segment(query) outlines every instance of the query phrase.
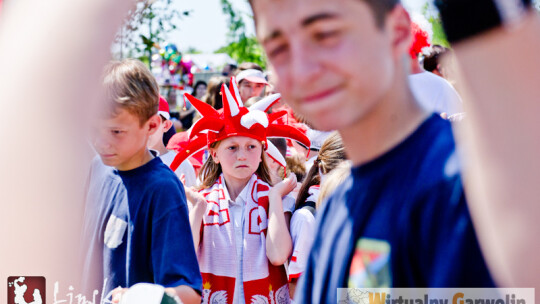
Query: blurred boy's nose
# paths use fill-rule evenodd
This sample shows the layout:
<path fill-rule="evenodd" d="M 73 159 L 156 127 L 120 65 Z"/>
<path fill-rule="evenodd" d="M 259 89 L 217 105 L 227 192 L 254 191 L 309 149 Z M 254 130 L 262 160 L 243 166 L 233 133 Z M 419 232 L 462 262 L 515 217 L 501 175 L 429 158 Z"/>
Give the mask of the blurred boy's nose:
<path fill-rule="evenodd" d="M 101 152 L 105 151 L 111 147 L 110 141 L 105 131 L 102 130 L 98 130 L 94 132 L 93 137 L 93 145 L 95 149 L 99 152 L 101 151 Z"/>

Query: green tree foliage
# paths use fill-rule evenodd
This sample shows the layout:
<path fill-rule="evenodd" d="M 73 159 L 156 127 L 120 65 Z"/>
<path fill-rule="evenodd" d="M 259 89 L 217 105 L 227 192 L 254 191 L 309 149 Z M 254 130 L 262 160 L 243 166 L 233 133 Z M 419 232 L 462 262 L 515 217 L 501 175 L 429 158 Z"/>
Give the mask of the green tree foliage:
<path fill-rule="evenodd" d="M 190 54 L 202 54 L 203 52 L 195 47 L 191 46 L 189 47 L 188 47 L 186 51 L 185 52 L 185 53 Z"/>
<path fill-rule="evenodd" d="M 450 47 L 450 45 L 445 34 L 440 17 L 438 13 L 434 7 L 433 7 L 431 2 L 428 2 L 423 6 L 421 14 L 429 21 L 432 26 L 433 35 L 432 40 L 432 45 L 440 45 L 446 47 Z"/>
<path fill-rule="evenodd" d="M 222 10 L 224 14 L 228 16 L 229 31 L 228 36 L 229 44 L 217 50 L 216 53 L 226 53 L 238 62 L 253 62 L 258 64 L 264 69 L 266 66 L 266 56 L 263 49 L 254 36 L 246 36 L 246 25 L 240 12 L 236 12 L 229 0 L 221 0 Z"/>
<path fill-rule="evenodd" d="M 431 24 L 432 25 L 433 33 L 432 44 L 434 45 L 436 44 L 447 47 L 450 47 L 450 45 L 445 34 L 440 17 L 438 17 L 430 16 L 428 20 Z"/>
<path fill-rule="evenodd" d="M 169 32 L 177 28 L 176 21 L 185 16 L 189 16 L 190 12 L 186 11 L 181 12 L 172 8 L 171 4 L 173 0 L 139 0 L 133 9 L 129 11 L 122 28 L 116 37 L 115 42 L 119 45 L 121 56 L 136 57 L 148 63 L 152 52 L 152 48 L 156 45 L 162 44 L 166 39 Z"/>

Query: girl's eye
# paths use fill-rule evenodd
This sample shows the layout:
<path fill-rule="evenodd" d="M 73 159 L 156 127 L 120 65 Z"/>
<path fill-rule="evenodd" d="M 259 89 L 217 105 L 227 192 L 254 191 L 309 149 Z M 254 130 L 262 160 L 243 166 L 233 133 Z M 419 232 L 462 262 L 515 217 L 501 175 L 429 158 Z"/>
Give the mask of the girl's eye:
<path fill-rule="evenodd" d="M 249 148 L 250 149 L 254 149 L 257 147 L 254 145 L 249 145 L 248 149 Z"/>
<path fill-rule="evenodd" d="M 226 149 L 230 150 L 231 150 L 231 151 L 236 149 L 236 147 L 235 146 L 231 146 Z"/>

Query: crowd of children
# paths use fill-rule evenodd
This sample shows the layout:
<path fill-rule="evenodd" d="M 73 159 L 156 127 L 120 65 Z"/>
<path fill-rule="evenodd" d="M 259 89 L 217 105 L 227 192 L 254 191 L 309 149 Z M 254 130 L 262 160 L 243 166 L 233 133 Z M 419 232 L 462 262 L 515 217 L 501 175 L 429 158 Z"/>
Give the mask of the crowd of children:
<path fill-rule="evenodd" d="M 111 106 L 104 111 L 92 141 L 101 161 L 95 159 L 88 186 L 86 228 L 92 249 L 88 260 L 101 264 L 99 282 L 105 281 L 111 295 L 117 302 L 130 286 L 144 282 L 162 285 L 170 296 L 183 303 L 289 303 L 293 297 L 300 303 L 333 303 L 339 287 L 490 287 L 495 285 L 480 248 L 466 202 L 451 126 L 445 117 L 462 112 L 462 100 L 449 82 L 421 68 L 421 43 L 428 41 L 418 24 L 411 25 L 407 12 L 395 1 L 344 1 L 339 9 L 322 0 L 284 1 L 279 5 L 266 0 L 252 0 L 258 33 L 281 84 L 273 88 L 261 70 L 252 64 L 229 79 L 212 80 L 204 97 L 200 92 L 185 95 L 186 102 L 198 112 L 189 129 L 172 137 L 167 146 L 163 136 L 172 126 L 167 101 L 158 95 L 154 78 L 141 63 L 130 59 L 108 65 L 103 83 Z M 359 49 L 339 44 L 346 40 L 359 47 L 359 39 L 371 39 L 373 44 Z M 341 59 L 330 68 L 327 55 L 340 51 Z M 282 90 L 289 107 L 280 104 L 280 94 L 264 94 L 265 88 L 270 92 Z M 202 161 L 199 167 L 192 166 L 196 154 Z M 433 70 L 442 70 L 438 62 Z M 284 14 L 282 5 L 289 6 Z"/>
<path fill-rule="evenodd" d="M 94 160 L 87 193 L 86 232 L 90 246 L 87 269 L 101 265 L 98 277 L 87 284 L 105 283 L 107 295 L 118 301 L 127 289 L 137 283 L 148 282 L 165 286 L 168 293 L 186 303 L 198 303 L 200 297 L 205 304 L 220 301 L 227 303 L 290 302 L 296 281 L 303 271 L 315 232 L 314 222 L 315 208 L 320 180 L 346 158 L 339 135 L 314 131 L 277 105 L 280 94 L 271 94 L 246 107 L 235 77 L 219 88 L 223 108 L 219 110 L 189 94 L 185 98 L 201 116 L 188 131 L 174 135 L 165 147 L 165 134 L 173 125 L 167 101 L 158 95 L 155 80 L 141 62 L 129 59 L 110 63 L 105 72 L 104 83 L 108 103 L 95 127 L 92 144 L 99 157 Z M 195 168 L 189 160 L 199 151 L 206 151 L 208 156 L 195 178 Z M 249 69 L 242 71 L 248 73 L 241 82 L 255 80 L 263 74 Z M 302 178 L 308 174 L 304 185 L 296 176 Z M 302 149 L 294 150 L 293 142 Z M 309 150 L 316 154 L 309 159 Z M 312 169 L 307 173 L 306 164 Z"/>

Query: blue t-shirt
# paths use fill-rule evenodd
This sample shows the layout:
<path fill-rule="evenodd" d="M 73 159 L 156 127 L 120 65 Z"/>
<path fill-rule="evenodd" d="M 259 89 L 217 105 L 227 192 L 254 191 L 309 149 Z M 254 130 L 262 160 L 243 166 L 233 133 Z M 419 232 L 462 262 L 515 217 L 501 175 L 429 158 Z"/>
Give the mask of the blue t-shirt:
<path fill-rule="evenodd" d="M 97 214 L 100 223 L 96 228 L 103 251 L 103 278 L 107 280 L 105 293 L 119 286 L 128 287 L 141 282 L 155 283 L 168 287 L 183 285 L 189 286 L 201 294 L 202 282 L 192 238 L 185 195 L 182 185 L 174 173 L 157 157 L 140 167 L 127 171 L 110 170 L 110 174 L 99 188 L 110 193 L 98 195 L 103 199 L 98 205 L 100 210 Z"/>
<path fill-rule="evenodd" d="M 481 253 L 466 203 L 450 123 L 433 114 L 406 139 L 388 152 L 374 160 L 352 169 L 350 177 L 336 189 L 319 212 L 317 233 L 307 265 L 296 294 L 297 303 L 333 303 L 337 301 L 337 288 L 356 287 L 494 287 L 493 282 Z"/>

